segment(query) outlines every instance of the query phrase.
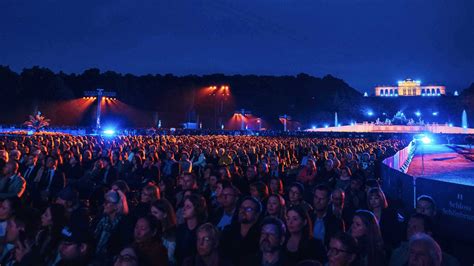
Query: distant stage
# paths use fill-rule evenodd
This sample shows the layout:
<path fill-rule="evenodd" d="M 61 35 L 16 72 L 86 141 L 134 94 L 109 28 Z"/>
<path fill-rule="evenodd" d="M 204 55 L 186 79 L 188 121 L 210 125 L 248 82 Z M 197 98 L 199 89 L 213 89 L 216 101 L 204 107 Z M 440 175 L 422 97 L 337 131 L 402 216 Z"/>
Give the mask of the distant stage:
<path fill-rule="evenodd" d="M 474 230 L 474 156 L 473 149 L 468 145 L 412 143 L 408 147 L 400 151 L 392 157 L 385 159 L 382 168 L 383 187 L 389 197 L 408 209 L 413 209 L 417 198 L 423 195 L 428 195 L 434 199 L 438 213 L 437 222 L 447 230 L 443 233 L 456 239 L 474 243 L 474 234 L 465 234 Z"/>
<path fill-rule="evenodd" d="M 417 148 L 414 156 L 409 166 L 407 174 L 416 178 L 421 177 L 429 179 L 464 185 L 470 186 L 474 186 L 474 162 L 468 158 L 472 158 L 473 150 L 467 146 L 445 145 L 434 144 L 432 145 L 422 145 Z"/>
<path fill-rule="evenodd" d="M 360 124 L 349 125 L 334 127 L 313 128 L 306 131 L 311 132 L 344 132 L 367 133 L 410 133 L 429 132 L 433 133 L 456 134 L 474 134 L 474 129 L 470 128 L 465 128 L 446 125 L 437 124 L 417 125 L 390 125 L 378 124 L 365 122 Z"/>

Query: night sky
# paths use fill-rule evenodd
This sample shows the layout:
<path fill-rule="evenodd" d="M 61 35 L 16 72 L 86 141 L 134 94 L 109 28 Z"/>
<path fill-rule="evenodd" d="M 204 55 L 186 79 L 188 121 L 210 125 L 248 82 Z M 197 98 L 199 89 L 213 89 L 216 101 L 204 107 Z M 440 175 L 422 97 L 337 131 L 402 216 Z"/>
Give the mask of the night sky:
<path fill-rule="evenodd" d="M 373 86 L 380 84 L 396 84 L 397 80 L 409 77 L 428 83 L 447 85 L 450 90 L 467 88 L 474 80 L 474 0 L 221 0 L 160 0 L 146 1 L 118 0 L 70 1 L 0 0 L 0 64 L 9 66 L 16 71 L 36 65 L 68 73 L 80 73 L 92 67 L 124 73 L 141 74 L 173 73 L 177 75 L 222 73 L 229 74 L 250 74 L 293 75 L 303 72 L 316 76 L 331 74 L 343 79 L 360 91 L 372 91 Z"/>

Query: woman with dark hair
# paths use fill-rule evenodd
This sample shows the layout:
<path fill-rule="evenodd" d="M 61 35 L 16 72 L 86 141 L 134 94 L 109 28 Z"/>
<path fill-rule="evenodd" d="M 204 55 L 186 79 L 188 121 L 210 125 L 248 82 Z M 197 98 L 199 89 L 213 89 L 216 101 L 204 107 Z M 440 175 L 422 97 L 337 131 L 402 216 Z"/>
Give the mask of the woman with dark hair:
<path fill-rule="evenodd" d="M 313 209 L 311 205 L 307 202 L 304 199 L 304 185 L 299 182 L 295 182 L 290 185 L 287 198 L 288 198 L 287 206 L 290 207 L 301 205 L 307 211 L 305 212 L 311 213 Z"/>
<path fill-rule="evenodd" d="M 161 176 L 160 170 L 161 168 L 161 163 L 157 154 L 155 153 L 148 153 L 143 164 L 143 168 L 144 180 L 147 182 L 155 182 L 155 183 L 159 181 Z"/>
<path fill-rule="evenodd" d="M 381 234 L 375 215 L 371 212 L 366 210 L 359 210 L 354 215 L 352 224 L 350 230 L 351 235 L 356 238 L 359 244 L 360 249 L 360 253 L 361 265 L 366 266 L 372 266 L 385 265 L 386 263 L 383 240 Z"/>
<path fill-rule="evenodd" d="M 250 186 L 250 195 L 256 198 L 262 202 L 264 202 L 267 198 L 269 195 L 269 191 L 267 186 L 264 182 L 260 181 L 259 181 L 252 183 Z"/>
<path fill-rule="evenodd" d="M 284 195 L 284 188 L 282 180 L 278 177 L 271 177 L 270 180 L 269 185 L 269 189 L 271 193 L 275 193 L 280 195 Z"/>
<path fill-rule="evenodd" d="M 41 216 L 41 225 L 42 229 L 38 232 L 35 239 L 35 243 L 33 249 L 35 249 L 38 255 L 38 259 L 45 263 L 53 260 L 60 243 L 61 239 L 61 231 L 66 223 L 66 211 L 63 205 L 57 204 L 51 204 L 45 211 Z"/>
<path fill-rule="evenodd" d="M 161 238 L 162 242 L 168 253 L 168 260 L 170 265 L 175 265 L 176 263 L 175 255 L 176 243 L 176 224 L 177 226 L 176 216 L 175 212 L 170 202 L 165 199 L 161 199 L 151 204 L 151 213 L 161 224 L 162 231 Z"/>
<path fill-rule="evenodd" d="M 196 230 L 199 225 L 207 221 L 207 207 L 205 199 L 201 195 L 197 194 L 192 194 L 184 197 L 184 201 L 183 210 L 183 216 L 185 223 L 178 226 L 176 234 L 176 251 L 177 265 L 181 266 L 184 258 L 196 255 L 196 246 L 189 243 L 196 243 Z"/>
<path fill-rule="evenodd" d="M 387 250 L 391 250 L 399 245 L 401 241 L 401 237 L 403 234 L 401 224 L 398 220 L 398 213 L 394 209 L 390 208 L 383 192 L 379 187 L 375 187 L 368 190 L 367 197 L 367 201 L 368 209 L 373 212 L 379 224 L 382 236 Z"/>
<path fill-rule="evenodd" d="M 168 265 L 167 252 L 161 241 L 161 233 L 162 229 L 157 219 L 153 215 L 149 215 L 140 218 L 137 220 L 134 231 L 134 240 L 133 247 L 137 250 L 139 257 L 143 258 L 145 265 Z"/>
<path fill-rule="evenodd" d="M 0 204 L 0 239 L 4 238 L 6 233 L 7 221 L 22 207 L 21 200 L 17 197 L 11 197 L 4 199 Z"/>
<path fill-rule="evenodd" d="M 286 215 L 286 205 L 285 200 L 281 195 L 277 194 L 271 194 L 268 198 L 266 206 L 266 211 L 265 216 L 272 216 L 280 219 L 284 222 Z"/>
<path fill-rule="evenodd" d="M 329 244 L 327 253 L 328 259 L 328 266 L 345 266 L 358 265 L 357 258 L 358 260 L 358 247 L 357 240 L 349 234 L 344 232 L 339 232 L 331 238 Z"/>
<path fill-rule="evenodd" d="M 312 228 L 312 223 L 309 215 L 302 206 L 297 205 L 288 209 L 286 216 L 286 222 L 289 234 L 288 240 L 286 244 L 286 253 L 288 261 L 291 262 L 290 265 L 294 265 L 302 260 L 314 259 L 324 263 L 326 260 L 326 252 L 323 243 L 313 237 Z"/>
<path fill-rule="evenodd" d="M 132 189 L 139 189 L 142 183 L 144 175 L 143 166 L 143 161 L 141 157 L 137 154 L 135 154 L 132 159 L 132 165 L 131 170 L 128 174 L 126 180 L 126 181 Z"/>
<path fill-rule="evenodd" d="M 339 188 L 343 190 L 347 189 L 348 186 L 350 186 L 351 178 L 352 174 L 350 168 L 347 166 L 341 167 L 340 174 L 337 179 L 336 182 L 335 188 Z"/>

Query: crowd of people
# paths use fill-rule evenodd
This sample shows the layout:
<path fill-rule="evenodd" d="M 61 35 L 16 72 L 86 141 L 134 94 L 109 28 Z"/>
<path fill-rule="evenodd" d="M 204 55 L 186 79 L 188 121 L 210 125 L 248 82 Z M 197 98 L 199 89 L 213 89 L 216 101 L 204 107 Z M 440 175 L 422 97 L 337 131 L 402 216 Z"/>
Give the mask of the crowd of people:
<path fill-rule="evenodd" d="M 456 265 L 456 259 L 443 252 L 437 239 L 436 208 L 434 200 L 428 196 L 419 197 L 415 211 L 403 217 L 385 196 L 380 184 L 378 169 L 381 160 L 405 147 L 409 140 L 400 139 L 372 140 L 365 138 L 349 138 L 273 136 L 198 136 L 192 135 L 170 136 L 126 136 L 112 137 L 55 135 L 41 136 L 0 136 L 0 265 L 168 265 L 172 266 L 279 265 L 368 265 Z"/>

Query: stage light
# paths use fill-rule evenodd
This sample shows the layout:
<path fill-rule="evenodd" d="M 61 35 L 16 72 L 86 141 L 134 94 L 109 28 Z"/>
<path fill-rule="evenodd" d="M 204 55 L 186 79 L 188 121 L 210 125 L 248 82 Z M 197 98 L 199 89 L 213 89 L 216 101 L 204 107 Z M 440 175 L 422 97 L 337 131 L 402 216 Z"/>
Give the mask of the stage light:
<path fill-rule="evenodd" d="M 421 117 L 421 112 L 417 111 L 416 110 L 415 115 L 419 117 L 420 115 Z"/>
<path fill-rule="evenodd" d="M 437 116 L 438 114 L 438 112 L 433 112 L 432 114 L 433 116 Z"/>
<path fill-rule="evenodd" d="M 107 136 L 112 136 L 116 134 L 114 133 L 116 133 L 114 129 L 107 129 L 103 131 L 103 134 Z"/>
<path fill-rule="evenodd" d="M 372 116 L 375 114 L 371 111 L 368 111 L 367 114 L 368 116 Z"/>
<path fill-rule="evenodd" d="M 423 144 L 430 144 L 432 141 L 429 137 L 425 136 L 421 139 L 421 140 Z"/>
<path fill-rule="evenodd" d="M 450 127 L 453 127 L 453 124 L 451 123 L 450 122 L 448 126 Z"/>
<path fill-rule="evenodd" d="M 315 125 L 312 125 L 312 128 L 313 130 L 317 128 L 316 127 Z"/>
<path fill-rule="evenodd" d="M 326 128 L 328 128 L 330 126 L 326 124 L 326 125 L 323 126 Z"/>

